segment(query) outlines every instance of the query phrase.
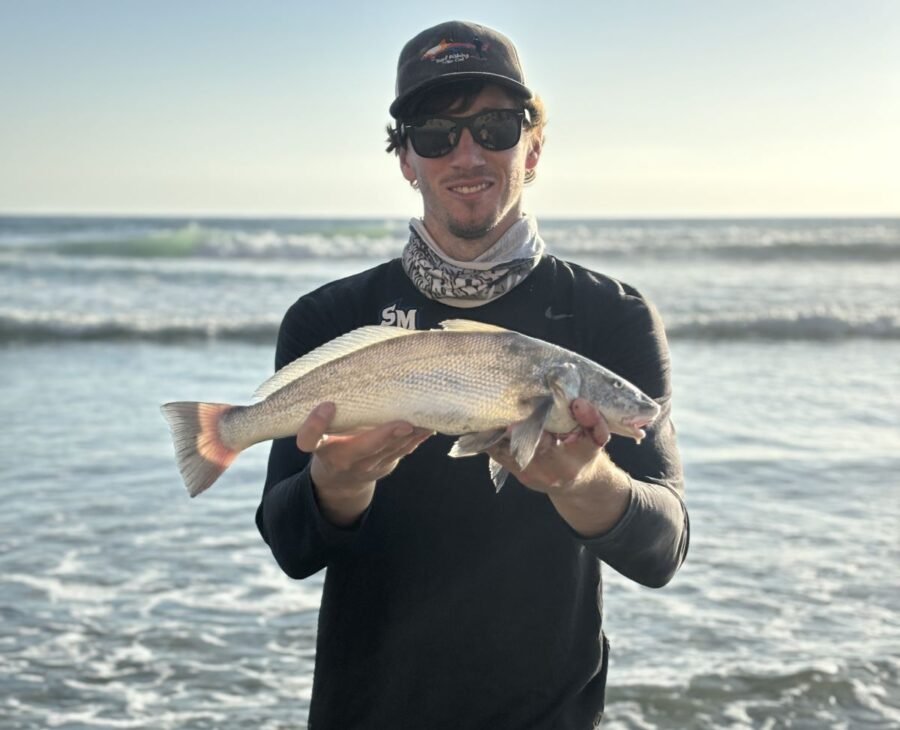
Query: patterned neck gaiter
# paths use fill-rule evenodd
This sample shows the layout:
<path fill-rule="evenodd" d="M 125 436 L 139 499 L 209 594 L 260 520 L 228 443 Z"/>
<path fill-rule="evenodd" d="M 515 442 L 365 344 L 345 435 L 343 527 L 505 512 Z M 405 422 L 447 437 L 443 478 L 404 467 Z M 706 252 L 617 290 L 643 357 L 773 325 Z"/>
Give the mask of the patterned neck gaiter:
<path fill-rule="evenodd" d="M 525 215 L 510 227 L 492 247 L 472 261 L 463 262 L 448 258 L 430 236 L 421 220 L 413 218 L 410 222 L 410 237 L 402 253 L 402 266 L 413 284 L 427 297 L 450 306 L 465 308 L 475 307 L 498 298 L 523 281 L 537 265 L 544 251 L 545 245 L 538 233 L 536 221 L 533 216 Z"/>

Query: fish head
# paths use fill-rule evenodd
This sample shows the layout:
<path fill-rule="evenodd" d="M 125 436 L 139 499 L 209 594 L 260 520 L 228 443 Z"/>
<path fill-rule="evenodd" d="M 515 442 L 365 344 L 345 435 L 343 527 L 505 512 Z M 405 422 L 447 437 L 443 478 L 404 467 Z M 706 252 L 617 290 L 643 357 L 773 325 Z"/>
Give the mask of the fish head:
<path fill-rule="evenodd" d="M 606 420 L 611 433 L 633 438 L 639 443 L 646 435 L 644 428 L 650 425 L 658 416 L 661 410 L 659 404 L 627 380 L 604 368 L 594 365 L 588 372 L 583 374 L 582 385 L 582 396 L 591 402 Z"/>

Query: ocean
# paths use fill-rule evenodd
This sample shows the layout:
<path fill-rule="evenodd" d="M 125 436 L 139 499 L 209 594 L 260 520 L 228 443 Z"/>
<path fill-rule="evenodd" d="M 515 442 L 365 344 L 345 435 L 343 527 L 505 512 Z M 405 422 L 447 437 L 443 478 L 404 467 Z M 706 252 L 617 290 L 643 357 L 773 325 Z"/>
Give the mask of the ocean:
<path fill-rule="evenodd" d="M 306 726 L 322 573 L 298 583 L 280 572 L 254 526 L 265 469 L 266 446 L 247 451 L 212 490 L 191 501 L 181 484 L 160 403 L 186 399 L 244 403 L 272 370 L 275 333 L 284 310 L 302 293 L 400 253 L 406 234 L 405 220 L 0 217 L 0 405 L 4 435 L 0 467 L 0 728 L 285 728 Z M 685 462 L 692 535 L 689 559 L 669 587 L 645 589 L 606 569 L 606 628 L 612 647 L 606 722 L 610 730 L 900 728 L 900 219 L 541 221 L 550 252 L 621 279 L 641 289 L 658 305 L 669 333 L 674 369 L 674 416 Z"/>

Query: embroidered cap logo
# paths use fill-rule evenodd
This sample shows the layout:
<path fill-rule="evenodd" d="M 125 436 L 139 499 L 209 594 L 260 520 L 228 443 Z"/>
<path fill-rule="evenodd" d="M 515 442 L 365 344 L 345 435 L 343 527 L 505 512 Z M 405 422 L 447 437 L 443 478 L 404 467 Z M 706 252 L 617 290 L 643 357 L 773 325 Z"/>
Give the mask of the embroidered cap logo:
<path fill-rule="evenodd" d="M 452 40 L 442 39 L 440 43 L 425 51 L 421 56 L 421 60 L 444 64 L 458 63 L 472 59 L 475 60 L 486 61 L 490 44 L 484 44 L 478 36 L 474 36 L 471 42 L 457 42 Z"/>

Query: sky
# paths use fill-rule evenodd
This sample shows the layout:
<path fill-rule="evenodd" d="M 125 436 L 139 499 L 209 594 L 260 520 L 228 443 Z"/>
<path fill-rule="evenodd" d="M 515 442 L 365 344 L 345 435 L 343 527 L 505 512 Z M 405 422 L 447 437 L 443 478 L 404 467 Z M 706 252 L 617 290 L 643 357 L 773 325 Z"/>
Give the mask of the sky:
<path fill-rule="evenodd" d="M 530 86 L 546 101 L 549 123 L 537 181 L 526 192 L 526 209 L 539 215 L 561 217 L 900 216 L 900 0 L 622 0 L 417 3 L 230 1 L 0 0 L 0 213 L 247 215 L 405 217 L 421 213 L 420 198 L 402 180 L 396 159 L 383 150 L 399 49 L 423 28 L 452 18 L 476 21 L 501 30 L 517 44 Z"/>

